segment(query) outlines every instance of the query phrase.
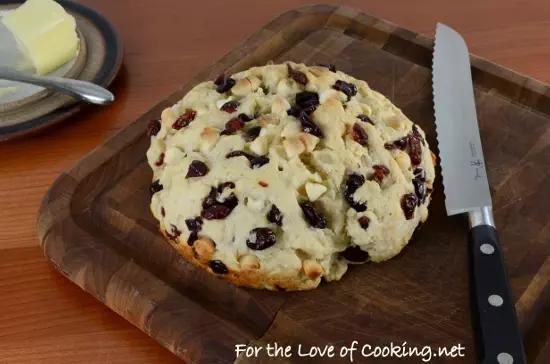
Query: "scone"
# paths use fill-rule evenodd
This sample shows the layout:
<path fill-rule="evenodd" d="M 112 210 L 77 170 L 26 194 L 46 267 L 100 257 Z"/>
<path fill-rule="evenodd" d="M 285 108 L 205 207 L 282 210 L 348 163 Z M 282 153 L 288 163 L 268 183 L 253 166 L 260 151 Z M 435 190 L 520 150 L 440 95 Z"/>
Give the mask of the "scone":
<path fill-rule="evenodd" d="M 244 286 L 274 290 L 308 290 L 318 286 L 323 277 L 326 281 L 340 280 L 350 263 L 379 262 L 392 258 L 402 250 L 418 225 L 426 219 L 434 177 L 434 162 L 423 132 L 384 96 L 369 88 L 368 84 L 336 70 L 332 65 L 306 67 L 302 64 L 287 63 L 254 68 L 197 85 L 177 104 L 163 111 L 160 120 L 151 121 L 147 129 L 152 143 L 147 153 L 148 161 L 154 173 L 151 208 L 166 239 L 189 261 L 214 274 Z"/>

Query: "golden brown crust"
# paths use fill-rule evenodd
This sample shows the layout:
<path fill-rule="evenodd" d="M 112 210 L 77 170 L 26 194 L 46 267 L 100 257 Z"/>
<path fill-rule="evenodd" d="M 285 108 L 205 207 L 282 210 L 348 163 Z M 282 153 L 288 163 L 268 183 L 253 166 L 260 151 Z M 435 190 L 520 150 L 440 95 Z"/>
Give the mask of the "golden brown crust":
<path fill-rule="evenodd" d="M 266 289 L 274 291 L 297 291 L 310 290 L 316 288 L 322 280 L 318 275 L 312 274 L 313 279 L 311 279 L 303 272 L 288 275 L 268 273 L 261 269 L 252 269 L 248 266 L 240 271 L 233 270 L 228 267 L 229 273 L 222 275 L 214 273 L 210 267 L 210 260 L 206 259 L 206 255 L 201 256 L 198 254 L 205 251 L 208 252 L 208 244 L 204 244 L 200 238 L 190 247 L 183 238 L 179 237 L 177 241 L 169 238 L 164 228 L 161 226 L 160 231 L 168 242 L 188 261 L 211 274 L 228 280 L 238 285 L 256 289 Z M 196 242 L 199 242 L 199 248 L 195 249 Z"/>

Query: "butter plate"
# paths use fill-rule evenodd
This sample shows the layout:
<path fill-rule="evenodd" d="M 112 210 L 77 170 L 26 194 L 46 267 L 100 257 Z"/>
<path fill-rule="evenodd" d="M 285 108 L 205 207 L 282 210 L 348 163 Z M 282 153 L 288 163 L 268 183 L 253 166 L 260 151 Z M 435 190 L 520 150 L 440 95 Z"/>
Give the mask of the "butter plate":
<path fill-rule="evenodd" d="M 0 115 L 10 113 L 17 109 L 42 98 L 52 92 L 41 87 L 28 84 L 24 84 L 5 80 L 0 80 Z M 75 57 L 54 71 L 47 74 L 47 76 L 52 76 L 68 78 L 75 78 L 82 70 L 86 61 L 86 43 L 83 34 L 77 28 L 77 35 L 80 41 L 78 53 Z M 10 31 L 0 22 L 0 60 L 0 65 L 17 68 L 19 59 L 19 51 L 16 43 Z M 8 14 L 11 10 L 0 10 L 0 21 L 4 16 Z"/>
<path fill-rule="evenodd" d="M 118 73 L 122 62 L 122 44 L 114 28 L 106 18 L 96 11 L 82 4 L 64 0 L 59 0 L 59 4 L 76 19 L 78 35 L 81 40 L 81 47 L 77 57 L 67 63 L 61 68 L 51 73 L 53 75 L 82 80 L 89 81 L 104 87 L 109 86 Z M 77 102 L 69 96 L 39 88 L 35 88 L 33 93 L 26 89 L 25 97 L 16 97 L 9 89 L 0 96 L 0 142 L 35 133 L 60 122 L 73 115 L 83 107 L 83 103 Z M 20 5 L 24 1 L 14 0 L 0 0 L 0 13 L 7 11 Z M 10 62 L 3 58 L 0 62 Z M 0 81 L 6 85 L 8 81 Z M 19 88 L 16 92 L 22 92 Z"/>

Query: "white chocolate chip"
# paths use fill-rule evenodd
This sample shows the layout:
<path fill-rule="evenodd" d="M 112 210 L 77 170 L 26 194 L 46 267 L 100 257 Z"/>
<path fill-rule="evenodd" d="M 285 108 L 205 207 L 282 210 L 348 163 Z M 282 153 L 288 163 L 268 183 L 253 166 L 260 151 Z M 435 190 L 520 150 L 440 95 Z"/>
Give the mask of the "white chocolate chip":
<path fill-rule="evenodd" d="M 200 238 L 193 243 L 193 246 L 197 255 L 201 261 L 208 261 L 212 259 L 215 251 L 216 250 L 215 243 L 211 240 L 207 238 Z"/>
<path fill-rule="evenodd" d="M 327 189 L 324 185 L 320 184 L 307 182 L 305 186 L 306 192 L 310 201 L 312 201 L 312 202 L 316 200 L 327 191 Z"/>
<path fill-rule="evenodd" d="M 334 89 L 329 89 L 327 90 L 322 92 L 319 96 L 319 100 L 321 104 L 325 103 L 330 99 L 345 101 L 347 100 L 347 96 L 345 94 Z"/>
<path fill-rule="evenodd" d="M 405 127 L 405 123 L 402 119 L 392 118 L 388 120 L 387 120 L 386 124 L 390 127 L 395 130 L 403 130 Z"/>
<path fill-rule="evenodd" d="M 288 138 L 301 133 L 301 129 L 299 124 L 294 122 L 289 122 L 284 128 L 281 133 L 281 137 L 286 138 Z"/>
<path fill-rule="evenodd" d="M 181 108 L 179 103 L 176 104 L 172 106 L 172 111 L 174 118 L 178 118 L 182 113 L 181 112 Z"/>
<path fill-rule="evenodd" d="M 279 124 L 280 120 L 279 119 L 276 115 L 270 114 L 266 114 L 268 115 L 263 115 L 259 120 L 260 125 L 263 127 L 265 127 L 269 125 L 270 124 L 275 124 L 275 125 Z"/>
<path fill-rule="evenodd" d="M 297 156 L 305 151 L 306 149 L 303 143 L 298 138 L 294 137 L 293 138 L 285 139 L 283 142 L 283 146 L 288 159 L 291 159 Z"/>
<path fill-rule="evenodd" d="M 267 154 L 268 148 L 268 140 L 266 136 L 259 136 L 251 143 L 249 147 L 252 152 L 258 155 L 263 155 Z"/>
<path fill-rule="evenodd" d="M 303 132 L 299 133 L 298 137 L 305 147 L 307 152 L 310 153 L 314 150 L 316 146 L 320 139 L 317 137 L 311 134 Z"/>
<path fill-rule="evenodd" d="M 164 161 L 167 164 L 174 164 L 176 163 L 185 157 L 185 155 L 179 148 L 175 147 L 170 147 L 166 150 L 165 154 Z"/>
<path fill-rule="evenodd" d="M 258 211 L 258 212 L 263 210 L 266 204 L 264 200 L 262 199 L 257 199 L 250 197 L 248 197 L 247 207 L 251 209 L 251 210 Z"/>
<path fill-rule="evenodd" d="M 244 96 L 252 91 L 252 85 L 249 79 L 245 77 L 245 78 L 238 80 L 235 85 L 231 88 L 231 92 L 233 95 L 240 96 Z"/>
<path fill-rule="evenodd" d="M 210 151 L 217 142 L 219 138 L 219 133 L 217 129 L 207 127 L 205 128 L 204 128 L 200 135 L 201 141 L 200 145 L 200 149 L 203 153 L 204 152 Z"/>
<path fill-rule="evenodd" d="M 409 155 L 405 152 L 401 150 L 393 150 L 392 152 L 394 159 L 399 166 L 402 170 L 408 170 L 411 164 Z"/>
<path fill-rule="evenodd" d="M 171 125 L 175 120 L 175 119 L 172 108 L 167 108 L 163 110 L 161 114 L 161 118 L 162 122 Z"/>
<path fill-rule="evenodd" d="M 277 84 L 276 89 L 277 94 L 282 96 L 286 96 L 292 93 L 292 87 L 288 79 L 283 79 Z"/>
<path fill-rule="evenodd" d="M 322 266 L 316 261 L 311 259 L 307 259 L 303 261 L 303 268 L 305 273 L 310 279 L 314 280 L 320 277 L 323 272 Z"/>
<path fill-rule="evenodd" d="M 271 112 L 274 114 L 280 115 L 282 116 L 287 115 L 287 111 L 290 107 L 290 103 L 288 101 L 281 97 L 277 97 L 274 101 L 271 107 Z"/>
<path fill-rule="evenodd" d="M 239 264 L 240 263 L 241 270 L 252 270 L 259 269 L 260 265 L 259 261 L 255 256 L 251 255 L 245 255 L 240 258 Z"/>
<path fill-rule="evenodd" d="M 252 90 L 252 91 L 256 91 L 259 88 L 261 84 L 261 80 L 257 77 L 253 76 L 249 76 L 248 78 L 251 84 Z"/>

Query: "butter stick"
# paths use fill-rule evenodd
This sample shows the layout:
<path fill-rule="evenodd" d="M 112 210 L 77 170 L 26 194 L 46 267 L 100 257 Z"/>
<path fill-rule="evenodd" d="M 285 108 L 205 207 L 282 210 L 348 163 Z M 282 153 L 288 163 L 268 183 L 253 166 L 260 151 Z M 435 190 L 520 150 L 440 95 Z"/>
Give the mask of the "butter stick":
<path fill-rule="evenodd" d="M 79 43 L 76 31 L 76 20 L 64 10 L 62 6 L 52 0 L 28 0 L 18 8 L 3 17 L 2 21 L 14 36 L 22 53 L 32 62 L 38 75 L 48 74 L 58 68 L 77 55 Z"/>

